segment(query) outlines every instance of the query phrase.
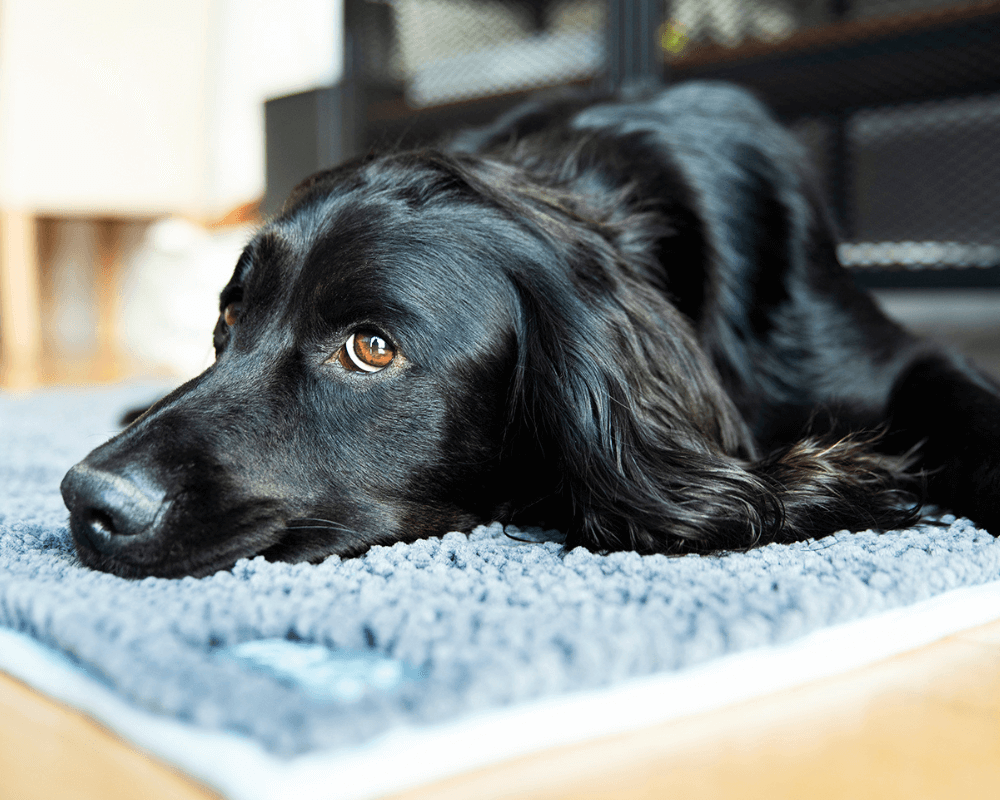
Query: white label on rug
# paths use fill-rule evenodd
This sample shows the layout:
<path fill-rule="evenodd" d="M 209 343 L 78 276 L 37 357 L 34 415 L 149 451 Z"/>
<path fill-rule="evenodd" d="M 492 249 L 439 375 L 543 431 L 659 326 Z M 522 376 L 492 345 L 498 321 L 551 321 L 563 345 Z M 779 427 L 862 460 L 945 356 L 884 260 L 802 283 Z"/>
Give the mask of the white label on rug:
<path fill-rule="evenodd" d="M 269 638 L 251 641 L 222 649 L 220 653 L 244 663 L 252 669 L 263 671 L 285 682 L 290 683 L 312 694 L 335 699 L 342 702 L 354 702 L 373 690 L 383 692 L 392 691 L 407 681 L 417 680 L 422 677 L 419 670 L 401 661 L 385 657 L 369 651 L 331 649 L 322 645 L 280 638 Z"/>

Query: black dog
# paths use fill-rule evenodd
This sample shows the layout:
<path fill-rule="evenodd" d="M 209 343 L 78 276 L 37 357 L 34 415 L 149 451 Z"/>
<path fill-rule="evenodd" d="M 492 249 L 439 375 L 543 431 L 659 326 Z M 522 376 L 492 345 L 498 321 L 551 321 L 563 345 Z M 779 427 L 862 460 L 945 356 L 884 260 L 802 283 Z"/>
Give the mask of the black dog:
<path fill-rule="evenodd" d="M 837 262 L 834 235 L 794 142 L 755 101 L 735 88 L 689 84 L 646 99 L 592 104 L 569 98 L 524 108 L 443 148 L 364 158 L 316 175 L 298 188 L 281 216 L 265 226 L 245 251 L 221 297 L 214 366 L 167 397 L 70 471 L 61 485 L 80 558 L 85 564 L 125 576 L 207 574 L 246 556 L 313 561 L 501 519 L 559 528 L 570 547 L 664 553 L 705 552 L 822 536 L 841 529 L 891 529 L 917 519 L 915 491 L 1000 533 L 1000 387 L 958 358 L 914 337 L 886 319 Z"/>

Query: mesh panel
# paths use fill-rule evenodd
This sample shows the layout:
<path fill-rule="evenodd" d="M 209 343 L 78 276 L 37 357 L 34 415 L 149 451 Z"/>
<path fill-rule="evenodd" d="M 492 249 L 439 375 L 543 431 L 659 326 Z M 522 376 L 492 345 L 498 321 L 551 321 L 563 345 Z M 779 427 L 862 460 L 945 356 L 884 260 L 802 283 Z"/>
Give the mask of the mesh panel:
<path fill-rule="evenodd" d="M 831 179 L 833 171 L 833 165 L 831 157 L 832 137 L 831 127 L 824 120 L 811 117 L 805 117 L 794 120 L 789 126 L 792 132 L 809 153 L 815 173 L 823 189 L 829 193 L 831 189 Z"/>
<path fill-rule="evenodd" d="M 668 3 L 670 21 L 675 27 L 675 35 L 681 40 L 667 45 L 668 49 L 679 49 L 682 45 L 705 43 L 733 46 L 750 39 L 769 41 L 780 40 L 807 26 L 820 24 L 831 19 L 828 0 L 801 0 L 797 2 L 776 1 L 772 2 L 744 2 L 740 0 L 674 0 Z"/>
<path fill-rule="evenodd" d="M 901 108 L 868 110 L 854 114 L 849 124 L 849 160 L 851 172 L 852 237 L 860 242 L 908 242 L 917 241 L 979 245 L 1000 245 L 1000 204 L 996 199 L 1000 178 L 1000 94 L 987 97 L 921 104 Z M 959 257 L 959 249 L 953 248 L 945 261 Z"/>
<path fill-rule="evenodd" d="M 604 29 L 607 12 L 604 0 L 507 0 L 392 0 L 396 46 L 390 70 L 404 83 L 410 105 L 426 106 L 562 83 L 597 75 L 604 66 Z"/>

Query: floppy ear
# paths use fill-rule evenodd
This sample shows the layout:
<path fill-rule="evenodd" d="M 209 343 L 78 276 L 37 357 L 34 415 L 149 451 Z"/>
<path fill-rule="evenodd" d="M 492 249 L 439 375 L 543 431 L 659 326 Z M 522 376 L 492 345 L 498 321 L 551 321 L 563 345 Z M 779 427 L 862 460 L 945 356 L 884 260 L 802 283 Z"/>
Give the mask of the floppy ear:
<path fill-rule="evenodd" d="M 740 466 L 738 455 L 750 455 L 753 443 L 705 362 L 688 324 L 661 297 L 642 297 L 654 305 L 643 312 L 620 300 L 621 291 L 581 293 L 538 275 L 518 286 L 523 315 L 514 406 L 542 451 L 541 459 L 558 478 L 555 524 L 565 527 L 568 547 L 582 545 L 595 550 L 633 549 L 642 552 L 677 552 L 687 543 L 703 542 L 710 547 L 746 546 L 768 535 L 781 518 L 780 506 L 769 487 Z M 655 331 L 643 330 L 662 314 Z M 646 294 L 639 285 L 631 293 Z"/>
<path fill-rule="evenodd" d="M 809 439 L 759 460 L 750 434 L 699 346 L 689 323 L 660 294 L 624 273 L 602 275 L 606 284 L 596 291 L 581 291 L 579 285 L 561 285 L 544 271 L 516 282 L 522 309 L 518 370 L 513 391 L 522 429 L 538 442 L 540 470 L 559 475 L 548 505 L 558 510 L 545 522 L 564 528 L 567 547 L 580 545 L 599 551 L 626 549 L 666 553 L 748 548 L 760 544 L 822 536 L 844 528 L 893 527 L 913 522 L 914 508 L 902 508 L 898 489 L 907 463 L 873 453 L 869 442 L 849 439 L 825 443 Z"/>

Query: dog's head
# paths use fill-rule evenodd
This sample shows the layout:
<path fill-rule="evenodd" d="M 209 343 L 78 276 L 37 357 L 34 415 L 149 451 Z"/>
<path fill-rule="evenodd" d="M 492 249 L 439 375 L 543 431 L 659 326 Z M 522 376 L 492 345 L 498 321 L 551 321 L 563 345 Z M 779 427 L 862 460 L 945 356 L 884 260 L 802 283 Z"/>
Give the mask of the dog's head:
<path fill-rule="evenodd" d="M 320 174 L 299 188 L 283 214 L 264 228 L 246 249 L 222 294 L 215 336 L 216 361 L 71 470 L 61 484 L 77 549 L 84 564 L 126 576 L 206 574 L 257 553 L 276 560 L 318 560 L 330 554 L 355 555 L 373 546 L 458 530 L 495 518 L 562 526 L 578 544 L 663 550 L 642 538 L 670 523 L 681 536 L 712 511 L 711 503 L 739 503 L 722 459 L 750 448 L 748 436 L 708 368 L 687 323 L 656 287 L 651 238 L 675 236 L 654 215 L 626 214 L 621 187 L 596 187 L 587 209 L 572 193 L 531 182 L 515 168 L 477 158 L 421 152 L 364 160 Z M 684 493 L 710 478 L 723 484 L 716 498 Z M 664 457 L 672 470 L 669 487 L 663 484 Z"/>

